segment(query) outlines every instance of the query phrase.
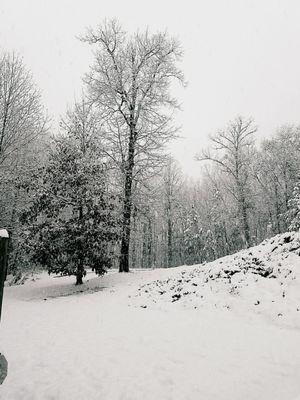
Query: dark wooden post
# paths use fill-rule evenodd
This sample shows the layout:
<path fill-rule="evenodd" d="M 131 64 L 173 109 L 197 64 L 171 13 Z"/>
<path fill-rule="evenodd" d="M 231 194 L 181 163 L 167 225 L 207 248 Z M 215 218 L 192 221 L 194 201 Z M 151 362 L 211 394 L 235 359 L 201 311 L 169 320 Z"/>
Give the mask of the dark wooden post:
<path fill-rule="evenodd" d="M 7 268 L 7 255 L 8 241 L 9 237 L 8 232 L 4 229 L 0 229 L 0 321 L 1 319 L 2 302 L 3 296 L 3 292 L 4 282 L 6 278 Z"/>
<path fill-rule="evenodd" d="M 6 278 L 7 270 L 7 253 L 9 236 L 7 231 L 3 229 L 0 229 L 0 319 L 1 321 L 1 316 L 2 304 L 3 294 L 4 282 Z M 0 384 L 2 384 L 7 375 L 8 364 L 6 358 L 0 352 Z"/>

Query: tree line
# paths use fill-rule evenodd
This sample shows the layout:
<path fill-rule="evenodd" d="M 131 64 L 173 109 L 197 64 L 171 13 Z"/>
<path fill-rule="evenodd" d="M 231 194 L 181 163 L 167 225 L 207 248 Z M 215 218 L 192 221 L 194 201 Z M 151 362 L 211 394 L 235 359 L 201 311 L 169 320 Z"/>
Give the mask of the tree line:
<path fill-rule="evenodd" d="M 116 20 L 106 21 L 94 30 L 90 29 L 80 38 L 94 50 L 94 62 L 83 79 L 83 95 L 65 114 L 61 120 L 58 132 L 54 132 L 43 107 L 40 95 L 20 56 L 4 52 L 0 58 L 0 226 L 9 230 L 11 235 L 9 268 L 16 276 L 34 265 L 47 268 L 49 272 L 75 275 L 77 284 L 81 283 L 88 267 L 101 275 L 110 267 L 117 267 L 120 272 L 128 272 L 130 268 L 168 267 L 205 262 L 255 244 L 267 237 L 291 228 L 299 230 L 299 215 L 300 127 L 287 125 L 281 128 L 258 146 L 255 140 L 257 129 L 252 119 L 239 116 L 210 138 L 210 146 L 195 155 L 202 172 L 201 180 L 193 181 L 183 175 L 179 164 L 166 153 L 166 143 L 175 138 L 178 130 L 173 121 L 174 112 L 179 108 L 179 103 L 171 94 L 171 85 L 175 81 L 185 86 L 184 75 L 180 68 L 182 53 L 180 43 L 166 33 L 151 34 L 148 30 L 131 35 L 125 32 Z"/>

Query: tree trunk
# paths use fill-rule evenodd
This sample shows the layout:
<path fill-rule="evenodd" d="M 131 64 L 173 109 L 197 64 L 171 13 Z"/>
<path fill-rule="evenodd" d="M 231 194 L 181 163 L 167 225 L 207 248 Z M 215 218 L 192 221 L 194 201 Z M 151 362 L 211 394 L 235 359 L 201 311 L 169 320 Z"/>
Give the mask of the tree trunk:
<path fill-rule="evenodd" d="M 275 193 L 275 209 L 276 227 L 276 232 L 277 234 L 280 233 L 280 208 L 278 192 L 278 186 L 276 182 L 275 183 L 274 189 Z"/>
<path fill-rule="evenodd" d="M 142 244 L 142 268 L 147 268 L 148 266 L 148 235 L 146 223 L 144 221 L 143 225 Z"/>
<path fill-rule="evenodd" d="M 230 250 L 230 246 L 228 238 L 226 226 L 226 223 L 223 219 L 222 224 L 224 237 L 225 243 L 225 249 L 221 249 L 223 250 L 222 252 L 222 256 L 228 254 L 228 253 Z"/>
<path fill-rule="evenodd" d="M 246 247 L 246 248 L 250 247 L 250 231 L 247 212 L 247 207 L 245 195 L 245 188 L 244 184 L 240 181 L 238 165 L 238 159 L 237 157 L 236 166 L 236 180 L 238 196 L 238 201 L 239 217 L 241 222 L 242 234 L 242 238 Z"/>
<path fill-rule="evenodd" d="M 172 267 L 173 263 L 173 250 L 172 246 L 173 242 L 172 215 L 171 194 L 171 190 L 169 186 L 167 196 L 167 205 L 166 209 L 167 219 L 167 263 L 168 267 Z"/>
<path fill-rule="evenodd" d="M 152 241 L 153 237 L 152 227 L 150 217 L 148 220 L 148 255 L 148 268 L 151 268 L 153 264 L 152 260 L 153 250 L 153 245 Z"/>
<path fill-rule="evenodd" d="M 5 109 L 3 121 L 1 133 L 0 140 L 0 157 L 3 152 L 3 147 L 5 132 L 6 125 L 8 114 L 8 107 L 6 103 L 5 105 Z"/>
<path fill-rule="evenodd" d="M 173 265 L 173 253 L 172 244 L 173 240 L 172 223 L 171 218 L 172 217 L 168 216 L 168 267 L 172 267 Z"/>
<path fill-rule="evenodd" d="M 77 269 L 76 280 L 76 285 L 80 285 L 83 284 L 83 279 L 82 281 L 83 276 L 83 272 L 81 266 L 79 265 Z"/>
<path fill-rule="evenodd" d="M 148 221 L 143 223 L 143 257 L 142 262 L 143 268 L 151 268 L 152 264 L 152 232 L 151 221 L 149 217 L 148 216 Z"/>
<path fill-rule="evenodd" d="M 246 202 L 244 197 L 242 197 L 241 200 L 241 208 L 242 220 L 242 224 L 244 236 L 245 244 L 247 248 L 250 247 L 250 230 L 248 221 L 247 208 Z"/>
<path fill-rule="evenodd" d="M 76 276 L 76 285 L 80 285 L 84 282 L 82 280 L 84 273 L 84 251 L 83 247 L 84 245 L 81 240 L 79 250 L 79 262 L 77 267 Z M 82 222 L 83 218 L 83 209 L 82 204 L 79 208 L 79 221 Z"/>
<path fill-rule="evenodd" d="M 121 251 L 119 265 L 119 272 L 129 272 L 129 256 L 130 240 L 131 226 L 130 226 L 132 206 L 132 187 L 133 175 L 134 161 L 135 139 L 136 135 L 134 126 L 130 126 L 130 135 L 128 149 L 128 159 L 127 164 L 125 170 L 125 185 L 123 207 L 122 231 L 121 236 Z"/>
<path fill-rule="evenodd" d="M 131 258 L 131 262 L 132 268 L 135 268 L 136 264 L 136 258 L 137 236 L 138 238 L 137 231 L 137 225 L 136 221 L 137 217 L 136 215 L 137 213 L 135 207 L 133 210 L 133 230 L 134 236 L 132 246 Z"/>

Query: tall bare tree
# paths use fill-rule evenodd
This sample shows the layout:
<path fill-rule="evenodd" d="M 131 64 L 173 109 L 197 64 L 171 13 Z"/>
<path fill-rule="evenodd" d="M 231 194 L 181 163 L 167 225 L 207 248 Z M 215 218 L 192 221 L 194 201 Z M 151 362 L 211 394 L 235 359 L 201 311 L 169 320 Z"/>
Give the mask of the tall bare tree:
<path fill-rule="evenodd" d="M 0 166 L 4 164 L 8 159 L 12 160 L 13 155 L 15 162 L 18 153 L 22 152 L 25 146 L 36 138 L 45 131 L 46 120 L 41 101 L 40 94 L 34 84 L 31 76 L 24 66 L 21 58 L 15 54 L 5 53 L 0 56 Z"/>
<path fill-rule="evenodd" d="M 181 171 L 178 165 L 175 160 L 170 157 L 165 168 L 163 178 L 163 190 L 164 212 L 166 216 L 167 234 L 167 263 L 168 267 L 174 266 L 174 256 L 173 252 L 174 244 L 174 239 L 173 235 L 174 223 L 175 216 L 174 209 L 176 205 L 176 197 L 178 197 L 179 190 L 183 180 Z"/>
<path fill-rule="evenodd" d="M 0 56 L 0 211 L 0 225 L 6 226 L 12 228 L 14 224 L 15 217 L 20 195 L 19 189 L 17 187 L 17 181 L 29 173 L 35 167 L 37 158 L 41 159 L 41 149 L 43 148 L 46 137 L 45 133 L 47 132 L 46 125 L 47 120 L 42 106 L 40 94 L 37 89 L 30 74 L 25 67 L 21 58 L 13 53 L 3 52 Z"/>
<path fill-rule="evenodd" d="M 286 218 L 286 214 L 289 208 L 289 201 L 292 195 L 298 177 L 300 166 L 300 128 L 290 125 L 286 125 L 281 127 L 277 130 L 276 135 L 271 138 L 265 139 L 262 143 L 261 149 L 256 158 L 255 164 L 253 169 L 254 177 L 258 184 L 260 198 L 260 202 L 269 213 L 269 221 L 272 227 L 272 233 L 281 233 L 287 229 L 289 222 Z"/>
<path fill-rule="evenodd" d="M 237 202 L 239 218 L 241 224 L 242 236 L 245 246 L 250 246 L 250 230 L 248 218 L 248 211 L 249 205 L 247 201 L 247 185 L 250 171 L 249 169 L 250 165 L 251 153 L 254 141 L 253 135 L 257 129 L 253 124 L 253 120 L 239 116 L 230 122 L 225 130 L 220 131 L 215 135 L 211 137 L 211 149 L 204 151 L 196 157 L 200 161 L 208 160 L 217 164 L 222 170 L 226 174 L 233 180 L 233 184 L 229 189 Z"/>
<path fill-rule="evenodd" d="M 151 170 L 160 159 L 164 145 L 175 136 L 176 130 L 172 123 L 173 110 L 179 107 L 177 100 L 170 95 L 170 86 L 173 79 L 184 82 L 183 75 L 177 64 L 183 55 L 178 41 L 171 37 L 166 33 L 151 34 L 147 31 L 142 33 L 138 32 L 133 35 L 126 34 L 116 21 L 112 20 L 103 24 L 94 30 L 90 29 L 82 40 L 96 47 L 95 56 L 95 62 L 85 79 L 91 98 L 101 110 L 104 119 L 108 154 L 120 168 L 123 175 L 123 213 L 121 251 L 119 267 L 119 272 L 129 272 L 130 223 L 132 210 L 132 192 L 133 182 L 139 175 L 147 170 Z"/>
<path fill-rule="evenodd" d="M 9 266 L 11 271 L 16 271 L 16 264 L 24 266 L 24 259 L 20 259 L 20 225 L 18 219 L 20 210 L 28 200 L 29 195 L 26 190 L 21 189 L 20 184 L 31 180 L 34 172 L 43 161 L 46 152 L 47 130 L 47 119 L 42 104 L 40 94 L 35 85 L 31 75 L 24 65 L 21 57 L 13 53 L 3 52 L 0 56 L 0 226 L 5 227 L 10 230 L 10 259 Z"/>

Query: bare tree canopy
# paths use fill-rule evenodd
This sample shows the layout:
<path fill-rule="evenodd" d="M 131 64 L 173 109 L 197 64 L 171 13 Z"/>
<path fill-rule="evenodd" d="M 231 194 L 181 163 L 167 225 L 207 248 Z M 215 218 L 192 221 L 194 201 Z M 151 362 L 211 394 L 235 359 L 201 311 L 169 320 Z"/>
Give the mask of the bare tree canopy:
<path fill-rule="evenodd" d="M 247 119 L 240 116 L 231 121 L 225 129 L 220 131 L 215 135 L 211 137 L 211 149 L 205 150 L 195 158 L 199 161 L 211 161 L 218 165 L 233 181 L 233 185 L 229 190 L 237 201 L 241 224 L 243 239 L 246 246 L 250 246 L 250 231 L 247 212 L 248 206 L 246 199 L 247 192 L 246 187 L 249 176 L 251 155 L 254 142 L 253 135 L 258 129 L 254 126 L 252 118 Z"/>
<path fill-rule="evenodd" d="M 122 236 L 120 264 L 120 271 L 129 271 L 128 259 L 130 236 L 130 224 L 132 204 L 132 184 L 138 173 L 143 174 L 159 163 L 164 145 L 175 136 L 176 130 L 172 123 L 173 110 L 179 108 L 177 100 L 170 95 L 170 84 L 174 80 L 184 83 L 183 74 L 177 65 L 183 55 L 180 45 L 176 39 L 170 37 L 166 32 L 162 33 L 151 34 L 147 31 L 130 35 L 124 32 L 116 20 L 105 22 L 95 30 L 89 29 L 82 40 L 96 46 L 95 55 L 95 62 L 85 80 L 91 100 L 101 109 L 103 118 L 109 156 L 119 165 L 124 177 L 123 231 Z"/>
<path fill-rule="evenodd" d="M 101 130 L 101 116 L 95 109 L 90 101 L 83 95 L 82 95 L 81 99 L 75 102 L 72 108 L 68 108 L 65 117 L 61 119 L 60 126 L 65 134 L 72 137 L 75 142 L 75 139 L 78 146 L 79 146 L 82 153 L 86 153 L 86 150 L 91 147 L 96 147 L 96 142 L 99 146 L 99 133 Z"/>
<path fill-rule="evenodd" d="M 5 53 L 0 56 L 0 165 L 4 163 L 7 159 L 20 151 L 26 145 L 38 137 L 45 129 L 46 120 L 43 108 L 41 102 L 40 94 L 33 83 L 30 73 L 25 69 L 22 59 L 15 54 Z"/>

